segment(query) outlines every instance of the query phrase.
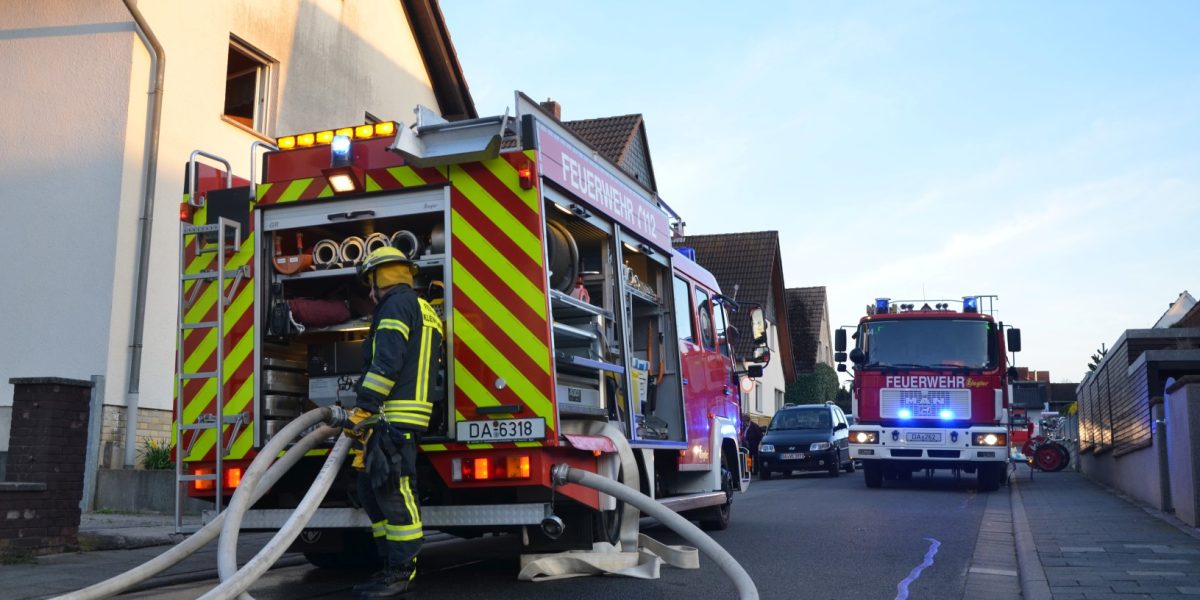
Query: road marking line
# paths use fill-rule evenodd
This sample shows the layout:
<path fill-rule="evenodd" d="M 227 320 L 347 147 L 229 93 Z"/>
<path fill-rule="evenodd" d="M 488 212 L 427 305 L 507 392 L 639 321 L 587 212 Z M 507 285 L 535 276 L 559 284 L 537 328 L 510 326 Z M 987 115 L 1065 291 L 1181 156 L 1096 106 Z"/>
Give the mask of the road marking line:
<path fill-rule="evenodd" d="M 940 542 L 932 538 L 923 538 L 930 542 L 930 546 L 924 557 L 924 560 L 918 566 L 914 567 L 907 577 L 897 584 L 897 594 L 894 600 L 907 600 L 909 593 L 908 586 L 916 580 L 925 568 L 933 565 L 933 559 L 937 552 L 940 546 Z"/>
<path fill-rule="evenodd" d="M 1002 569 L 996 569 L 981 567 L 975 567 L 973 566 L 969 568 L 969 572 L 973 573 L 998 575 L 1017 577 L 1019 572 L 1015 571 Z"/>

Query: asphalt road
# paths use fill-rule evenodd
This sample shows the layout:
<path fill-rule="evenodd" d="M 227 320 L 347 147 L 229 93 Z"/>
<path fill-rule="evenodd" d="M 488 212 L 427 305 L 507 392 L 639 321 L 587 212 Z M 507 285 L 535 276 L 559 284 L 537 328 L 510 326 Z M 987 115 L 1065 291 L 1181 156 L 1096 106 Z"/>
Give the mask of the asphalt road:
<path fill-rule="evenodd" d="M 929 480 L 919 476 L 911 482 L 886 482 L 884 489 L 867 490 L 860 472 L 832 479 L 819 473 L 754 482 L 749 491 L 736 497 L 731 528 L 713 535 L 751 574 L 763 599 L 961 599 L 986 500 L 975 492 L 973 476 L 956 481 L 944 471 Z M 590 577 L 538 583 L 516 581 L 519 547 L 514 535 L 428 544 L 422 554 L 417 598 L 424 600 L 522 599 L 567 598 L 574 600 L 629 598 L 694 600 L 735 597 L 733 586 L 709 559 L 702 557 L 700 571 L 663 568 L 661 579 L 649 581 L 612 577 Z M 259 600 L 351 597 L 349 588 L 366 573 L 327 571 L 305 565 L 273 569 L 250 590 Z M 121 596 L 128 598 L 195 598 L 214 585 L 212 581 L 157 589 Z M 651 520 L 643 520 L 644 532 L 666 543 L 681 543 L 680 538 Z"/>

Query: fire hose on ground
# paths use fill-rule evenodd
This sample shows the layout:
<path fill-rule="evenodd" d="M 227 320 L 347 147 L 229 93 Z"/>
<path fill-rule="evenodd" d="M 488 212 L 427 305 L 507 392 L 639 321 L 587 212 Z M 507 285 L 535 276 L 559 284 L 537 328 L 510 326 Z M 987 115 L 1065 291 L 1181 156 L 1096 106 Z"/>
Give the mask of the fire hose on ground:
<path fill-rule="evenodd" d="M 732 581 L 741 600 L 757 600 L 759 596 L 755 584 L 743 567 L 722 547 L 690 521 L 630 487 L 605 477 L 583 470 L 575 469 L 564 463 L 554 466 L 551 471 L 551 476 L 557 485 L 573 483 L 594 489 L 636 507 L 644 514 L 654 518 L 683 537 L 686 541 L 711 558 Z"/>
<path fill-rule="evenodd" d="M 227 509 L 194 534 L 170 550 L 131 570 L 81 590 L 61 596 L 54 600 L 94 600 L 117 595 L 167 569 L 206 545 L 220 534 L 218 550 L 218 569 L 222 583 L 202 596 L 201 600 L 253 600 L 245 591 L 273 565 L 297 537 L 316 511 L 344 462 L 349 449 L 350 438 L 340 437 L 306 495 L 274 537 L 241 570 L 236 567 L 237 538 L 244 513 L 313 447 L 340 431 L 328 425 L 342 421 L 339 407 L 323 407 L 306 413 L 291 422 L 268 442 L 247 469 Z M 724 548 L 686 519 L 625 484 L 560 463 L 550 472 L 556 485 L 573 483 L 594 489 L 626 503 L 626 511 L 639 510 L 673 530 L 708 556 L 729 576 L 742 600 L 758 600 L 757 589 L 748 574 Z M 643 535 L 638 542 L 662 556 L 678 550 L 658 543 Z M 301 432 L 323 423 L 327 425 L 308 434 L 276 461 L 275 457 Z M 631 523 L 622 525 L 622 542 L 629 540 Z M 570 558 L 563 558 L 558 568 L 570 563 Z"/>
<path fill-rule="evenodd" d="M 308 412 L 293 420 L 270 440 L 250 465 L 239 487 L 239 493 L 246 489 L 247 507 L 259 499 L 310 450 L 339 431 L 332 427 L 321 427 L 305 436 L 279 459 L 274 460 L 292 439 L 313 426 L 338 422 L 339 417 L 331 407 L 322 407 Z M 219 535 L 231 511 L 227 510 L 219 514 L 208 524 L 168 551 L 135 568 L 83 589 L 58 597 L 53 600 L 96 600 L 117 595 L 170 568 L 206 545 Z M 349 440 L 341 438 L 320 472 L 322 476 L 328 475 L 330 483 L 338 467 L 329 468 L 329 463 L 338 457 L 337 448 L 343 447 L 338 462 L 344 459 Z M 247 479 L 252 471 L 256 477 L 247 484 Z M 264 554 L 260 551 L 252 563 Z M 281 529 L 276 538 L 286 531 Z M 296 532 L 304 527 L 302 522 Z M 242 515 L 236 515 L 239 523 Z"/>

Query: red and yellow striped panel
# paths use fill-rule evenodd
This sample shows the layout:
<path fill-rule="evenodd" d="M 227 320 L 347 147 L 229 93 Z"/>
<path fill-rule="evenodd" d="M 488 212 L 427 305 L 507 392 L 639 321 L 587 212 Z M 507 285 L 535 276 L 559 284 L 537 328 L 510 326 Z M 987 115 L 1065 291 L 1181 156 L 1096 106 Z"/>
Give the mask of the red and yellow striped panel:
<path fill-rule="evenodd" d="M 450 251 L 453 348 L 453 374 L 455 405 L 455 422 L 490 418 L 541 417 L 546 421 L 547 441 L 494 444 L 469 444 L 467 448 L 555 445 L 557 428 L 550 346 L 550 322 L 543 245 L 542 206 L 536 189 L 525 190 L 519 185 L 518 167 L 534 162 L 533 152 L 507 154 L 495 160 L 450 166 L 451 198 Z M 520 414 L 480 415 L 478 408 L 501 405 L 520 405 Z M 425 450 L 441 450 L 443 445 L 427 445 Z"/>
<path fill-rule="evenodd" d="M 366 171 L 364 178 L 364 192 L 371 192 L 431 185 L 444 184 L 447 180 L 444 169 L 434 168 L 417 168 L 409 166 L 394 166 Z M 332 198 L 334 194 L 325 177 L 311 177 L 282 182 L 259 184 L 256 191 L 257 201 L 259 205 L 270 205 Z"/>
<path fill-rule="evenodd" d="M 225 307 L 223 340 L 224 348 L 224 415 L 247 413 L 250 418 L 240 430 L 236 439 L 229 439 L 233 427 L 225 426 L 226 459 L 244 459 L 251 448 L 253 439 L 254 353 L 254 324 L 253 255 L 256 236 L 252 230 L 243 233 L 242 250 L 226 257 L 226 269 L 231 271 L 250 264 L 250 277 L 243 277 L 233 292 L 232 301 Z M 216 370 L 217 334 L 216 328 L 201 328 L 184 331 L 182 347 L 176 350 L 183 353 L 184 374 Z M 174 415 L 178 423 L 195 424 L 204 414 L 215 415 L 217 383 L 212 378 L 188 380 L 179 390 L 178 381 L 174 391 L 177 400 L 182 393 L 184 415 Z M 194 323 L 217 320 L 218 301 L 215 281 L 187 281 L 184 286 L 185 297 L 197 285 L 203 286 L 194 303 L 185 312 L 183 323 Z M 183 442 L 193 444 L 187 461 L 215 461 L 216 432 L 212 430 L 183 432 Z M 216 253 L 196 254 L 194 236 L 187 236 L 184 252 L 184 273 L 194 274 L 214 269 Z M 193 216 L 192 224 L 206 224 L 207 208 L 199 208 Z M 227 280 L 225 292 L 229 293 L 232 280 Z"/>

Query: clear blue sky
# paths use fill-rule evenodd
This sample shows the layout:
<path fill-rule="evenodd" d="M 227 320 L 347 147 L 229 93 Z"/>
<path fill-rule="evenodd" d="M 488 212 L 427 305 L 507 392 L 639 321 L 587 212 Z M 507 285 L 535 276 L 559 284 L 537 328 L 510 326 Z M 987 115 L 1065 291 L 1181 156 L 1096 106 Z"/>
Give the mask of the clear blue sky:
<path fill-rule="evenodd" d="M 1024 347 L 1017 364 L 1050 371 L 1054 381 L 1079 381 L 1091 352 L 1129 328 L 1149 327 L 1184 289 L 1200 293 L 1200 2 L 562 2 L 553 4 L 470 0 L 442 0 L 443 11 L 480 114 L 499 114 L 512 105 L 513 90 L 561 102 L 565 120 L 644 113 L 660 193 L 687 221 L 689 234 L 779 230 L 787 286 L 827 286 L 833 324 L 855 323 L 872 298 L 955 298 L 974 293 L 999 294 L 999 318 L 1022 328 Z"/>

